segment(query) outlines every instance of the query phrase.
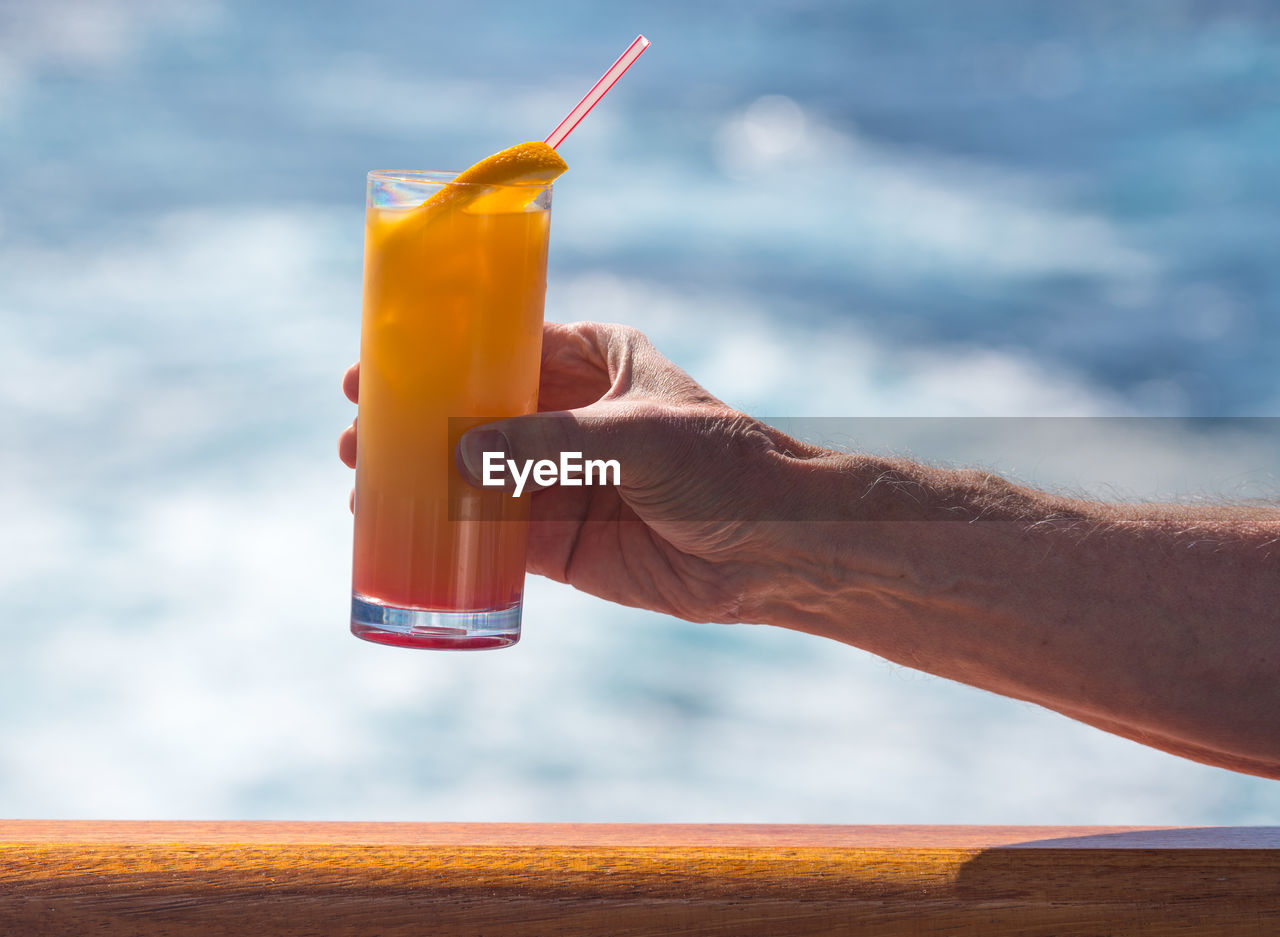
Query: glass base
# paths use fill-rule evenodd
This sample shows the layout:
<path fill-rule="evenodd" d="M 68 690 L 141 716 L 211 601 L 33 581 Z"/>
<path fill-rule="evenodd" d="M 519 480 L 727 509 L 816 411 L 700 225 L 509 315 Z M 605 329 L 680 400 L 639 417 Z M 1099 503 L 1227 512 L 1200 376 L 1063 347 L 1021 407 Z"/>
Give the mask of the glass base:
<path fill-rule="evenodd" d="M 396 607 L 353 592 L 351 611 L 351 631 L 358 637 L 376 643 L 401 647 L 449 650 L 477 650 L 507 647 L 517 642 L 520 636 L 521 602 L 502 609 L 467 611 L 452 611 Z"/>

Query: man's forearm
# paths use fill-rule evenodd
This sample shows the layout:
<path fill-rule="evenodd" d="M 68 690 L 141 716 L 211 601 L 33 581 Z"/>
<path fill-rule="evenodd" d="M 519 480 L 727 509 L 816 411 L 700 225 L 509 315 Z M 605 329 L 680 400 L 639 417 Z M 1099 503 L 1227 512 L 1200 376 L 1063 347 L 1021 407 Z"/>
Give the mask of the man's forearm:
<path fill-rule="evenodd" d="M 1253 774 L 1280 775 L 1280 511 L 1261 509 L 1112 505 L 1061 498 L 1018 487 L 980 472 L 945 472 L 903 462 L 829 454 L 818 458 L 786 459 L 797 495 L 816 506 L 808 522 L 775 525 L 786 543 L 783 575 L 753 600 L 756 619 L 850 643 L 898 663 L 1045 706 L 1105 729 L 1181 755 Z"/>

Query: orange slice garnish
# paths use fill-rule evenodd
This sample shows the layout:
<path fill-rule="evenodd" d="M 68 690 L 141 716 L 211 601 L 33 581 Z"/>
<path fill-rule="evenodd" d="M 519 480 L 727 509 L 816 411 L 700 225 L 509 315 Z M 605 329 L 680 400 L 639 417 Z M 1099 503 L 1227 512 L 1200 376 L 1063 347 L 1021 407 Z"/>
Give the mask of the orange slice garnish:
<path fill-rule="evenodd" d="M 542 141 L 532 141 L 507 148 L 476 163 L 456 176 L 452 184 L 446 185 L 424 202 L 420 209 L 434 213 L 447 207 L 489 212 L 522 210 L 538 193 L 539 188 L 552 182 L 567 170 L 568 166 L 555 150 Z"/>

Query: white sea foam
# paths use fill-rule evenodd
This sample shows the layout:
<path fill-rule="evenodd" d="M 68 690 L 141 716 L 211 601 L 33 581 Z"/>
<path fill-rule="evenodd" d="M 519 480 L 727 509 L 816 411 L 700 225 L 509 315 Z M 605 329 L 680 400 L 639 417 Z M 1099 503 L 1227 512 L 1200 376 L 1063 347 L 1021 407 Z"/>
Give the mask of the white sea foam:
<path fill-rule="evenodd" d="M 0 117 L 5 116 L 5 104 L 14 105 L 35 72 L 48 67 L 95 73 L 109 72 L 130 62 L 147 39 L 158 33 L 190 35 L 210 30 L 222 17 L 222 5 L 215 0 L 87 0 L 46 0 L 37 4 L 9 4 L 0 9 Z"/>
<path fill-rule="evenodd" d="M 683 238 L 711 259 L 749 258 L 794 272 L 810 271 L 856 282 L 943 288 L 1055 276 L 1095 278 L 1117 290 L 1149 291 L 1162 274 L 1162 261 L 1101 215 L 1075 204 L 1069 180 L 1055 180 L 926 150 L 914 150 L 859 135 L 854 127 L 832 123 L 775 94 L 727 116 L 705 144 L 721 172 L 689 186 L 683 166 L 668 164 L 641 147 L 602 161 L 613 179 L 626 178 L 623 187 L 594 178 L 599 165 L 574 170 L 590 184 L 609 185 L 610 198 L 578 201 L 572 188 L 562 196 L 571 207 L 557 222 L 557 241 L 589 256 L 641 251 L 668 238 L 673 219 L 678 219 Z"/>
<path fill-rule="evenodd" d="M 702 292 L 673 289 L 647 280 L 628 280 L 604 272 L 570 278 L 549 287 L 548 314 L 567 321 L 592 319 L 627 322 L 646 331 L 665 352 L 726 401 L 753 412 L 800 416 L 1106 416 L 1134 412 L 1125 400 L 1060 367 L 1035 360 L 1022 350 L 958 345 L 923 348 L 877 339 L 856 322 L 811 324 L 800 308 L 771 306 L 740 292 Z"/>

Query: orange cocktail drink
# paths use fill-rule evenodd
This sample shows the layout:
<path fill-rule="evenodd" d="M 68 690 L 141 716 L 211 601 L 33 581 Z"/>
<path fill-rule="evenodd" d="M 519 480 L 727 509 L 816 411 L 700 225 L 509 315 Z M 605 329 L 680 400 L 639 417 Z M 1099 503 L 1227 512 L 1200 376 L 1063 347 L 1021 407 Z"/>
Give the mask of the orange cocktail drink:
<path fill-rule="evenodd" d="M 366 639 L 403 646 L 443 648 L 502 647 L 518 640 L 525 565 L 528 495 L 517 498 L 502 490 L 477 490 L 461 481 L 453 456 L 460 434 L 473 425 L 536 411 L 550 214 L 551 183 L 537 180 L 501 185 L 461 181 L 451 173 L 375 172 L 369 175 L 360 369 L 353 575 L 352 631 Z"/>

